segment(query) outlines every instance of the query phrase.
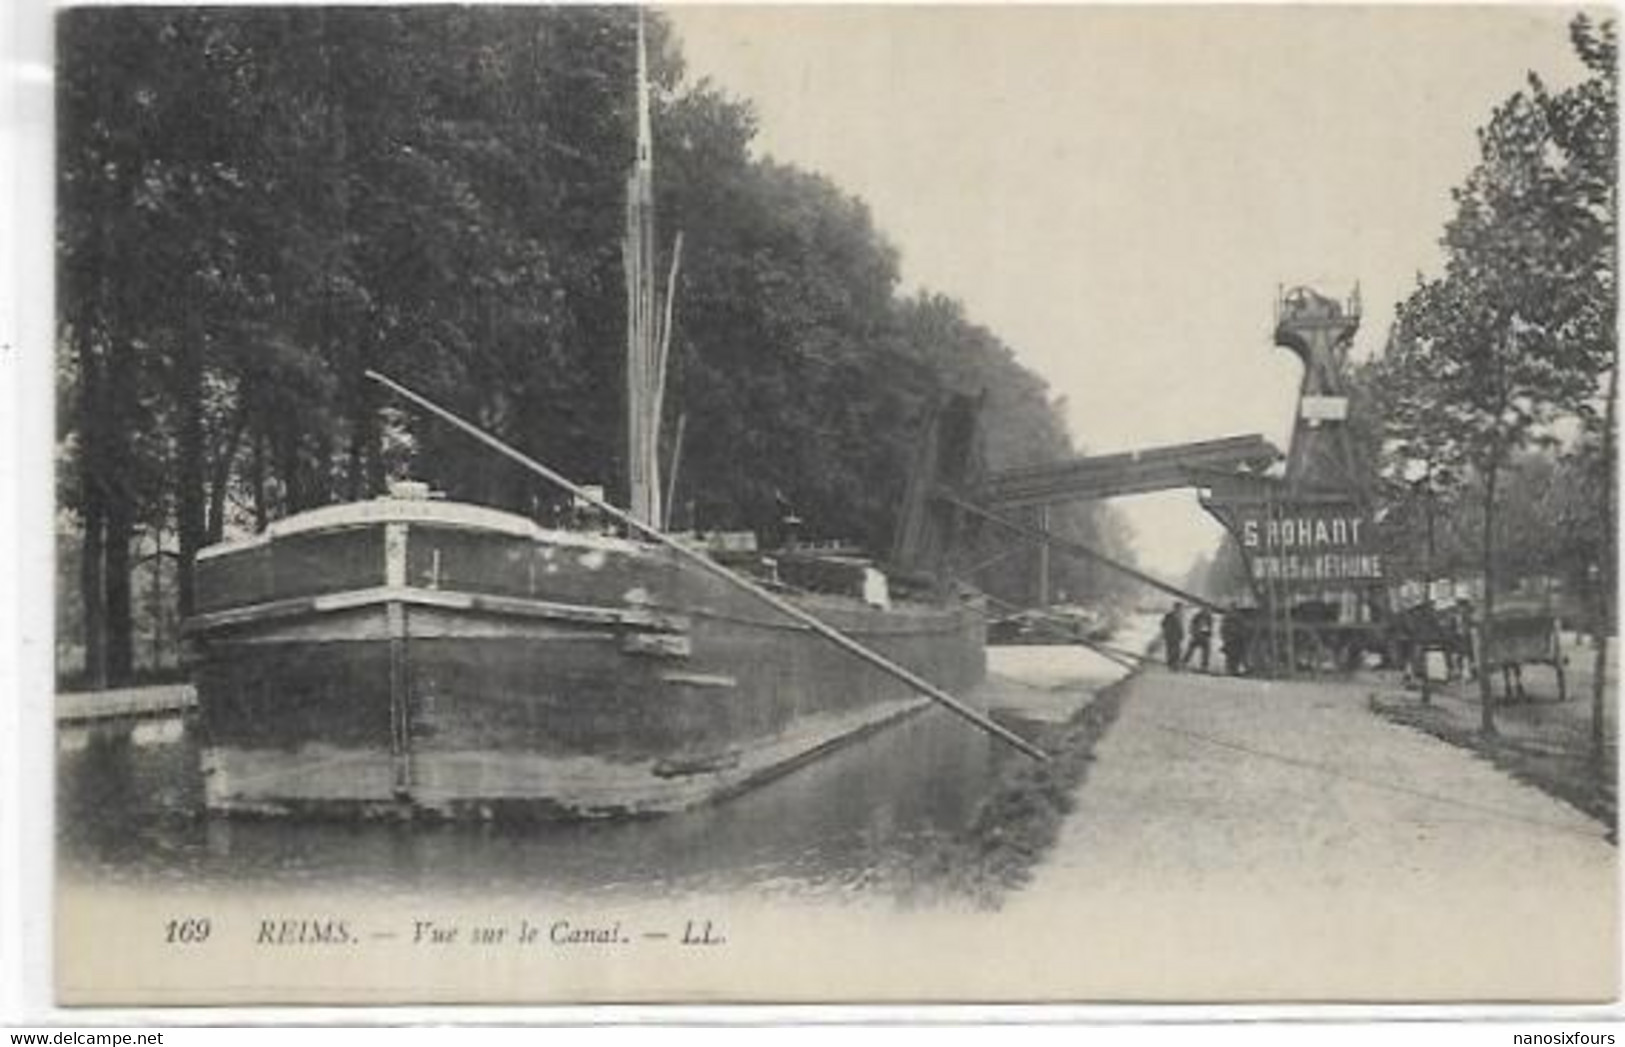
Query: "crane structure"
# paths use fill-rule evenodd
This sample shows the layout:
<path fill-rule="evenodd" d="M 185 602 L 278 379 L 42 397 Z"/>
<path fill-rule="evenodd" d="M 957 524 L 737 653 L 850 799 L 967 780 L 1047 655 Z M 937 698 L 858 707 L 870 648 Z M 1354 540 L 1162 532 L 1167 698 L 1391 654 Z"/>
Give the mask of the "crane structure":
<path fill-rule="evenodd" d="M 1277 295 L 1273 344 L 1297 354 L 1304 368 L 1283 476 L 1210 477 L 1201 503 L 1237 541 L 1255 594 L 1259 616 L 1254 657 L 1281 673 L 1322 666 L 1348 666 L 1362 650 L 1378 646 L 1387 597 L 1383 558 L 1370 499 L 1349 424 L 1348 354 L 1362 314 L 1358 288 L 1342 303 L 1304 286 Z"/>

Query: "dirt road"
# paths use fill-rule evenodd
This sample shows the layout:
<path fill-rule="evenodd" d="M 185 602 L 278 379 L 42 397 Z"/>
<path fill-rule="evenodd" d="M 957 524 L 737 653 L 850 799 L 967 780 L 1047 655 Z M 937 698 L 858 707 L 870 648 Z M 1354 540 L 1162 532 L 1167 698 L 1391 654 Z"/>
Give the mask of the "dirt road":
<path fill-rule="evenodd" d="M 1618 855 L 1600 824 L 1454 747 L 1378 718 L 1366 708 L 1366 690 L 1355 686 L 1228 679 L 1152 670 L 1139 677 L 1118 721 L 1096 751 L 1097 761 L 1055 849 L 1007 911 L 1013 916 L 1065 911 L 1069 927 L 1091 928 L 1116 951 L 1115 964 L 1089 963 L 1092 988 L 1118 998 L 1303 1000 L 1598 1000 L 1613 997 L 1618 979 Z"/>

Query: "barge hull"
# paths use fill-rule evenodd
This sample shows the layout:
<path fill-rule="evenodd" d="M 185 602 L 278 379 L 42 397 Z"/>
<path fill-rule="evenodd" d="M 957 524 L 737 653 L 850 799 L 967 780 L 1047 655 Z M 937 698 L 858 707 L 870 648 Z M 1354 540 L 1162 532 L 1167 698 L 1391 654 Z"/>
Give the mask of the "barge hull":
<path fill-rule="evenodd" d="M 195 639 L 207 802 L 211 809 L 235 813 L 461 817 L 638 815 L 670 812 L 730 794 L 924 708 L 930 701 L 774 610 L 700 572 L 682 569 L 667 551 L 639 543 L 524 532 L 527 522 L 505 517 L 504 528 L 451 527 L 428 506 L 429 521 L 362 520 L 324 545 L 320 528 L 300 530 L 295 561 L 281 560 L 277 538 L 202 561 L 223 566 L 190 628 Z M 964 691 L 983 676 L 984 617 L 975 601 L 872 606 L 844 595 L 798 594 L 795 601 L 859 641 L 949 690 Z M 310 563 L 333 549 L 352 561 L 331 573 Z"/>

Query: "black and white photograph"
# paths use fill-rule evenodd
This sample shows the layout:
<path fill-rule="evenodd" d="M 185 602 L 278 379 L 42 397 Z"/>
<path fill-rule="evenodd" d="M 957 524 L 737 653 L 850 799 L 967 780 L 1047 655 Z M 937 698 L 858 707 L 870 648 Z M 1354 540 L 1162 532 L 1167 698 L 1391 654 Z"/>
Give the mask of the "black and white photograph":
<path fill-rule="evenodd" d="M 1617 12 L 1569 6 L 588 6 L 86 6 L 54 9 L 53 146 L 52 334 L 28 406 L 55 418 L 24 460 L 42 479 L 47 591 L 27 593 L 18 621 L 44 667 L 36 750 L 47 769 L 20 797 L 49 818 L 50 993 L 60 1008 L 624 1004 L 1520 1005 L 1606 1008 L 1620 997 L 1617 819 Z"/>

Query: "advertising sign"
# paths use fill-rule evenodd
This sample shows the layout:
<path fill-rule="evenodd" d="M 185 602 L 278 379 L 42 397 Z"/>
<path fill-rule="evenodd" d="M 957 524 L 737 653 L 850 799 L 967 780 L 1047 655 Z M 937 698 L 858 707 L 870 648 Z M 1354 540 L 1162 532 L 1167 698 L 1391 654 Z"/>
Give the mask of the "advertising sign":
<path fill-rule="evenodd" d="M 1368 515 L 1353 505 L 1299 505 L 1285 504 L 1236 510 L 1234 529 L 1246 556 L 1254 581 L 1332 585 L 1353 581 L 1378 581 L 1384 577 L 1383 558 L 1376 548 L 1376 532 Z"/>

